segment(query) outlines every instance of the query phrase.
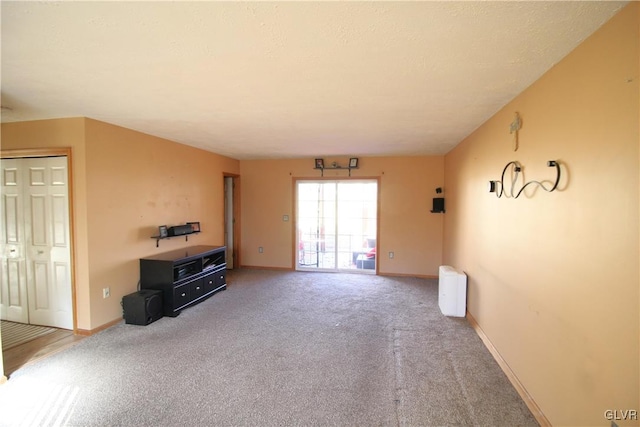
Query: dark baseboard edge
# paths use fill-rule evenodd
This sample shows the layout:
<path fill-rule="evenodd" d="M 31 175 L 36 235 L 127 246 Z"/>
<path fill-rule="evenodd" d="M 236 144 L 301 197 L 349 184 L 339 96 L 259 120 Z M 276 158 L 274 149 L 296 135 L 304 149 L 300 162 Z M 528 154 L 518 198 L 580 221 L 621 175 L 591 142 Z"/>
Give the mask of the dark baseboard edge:
<path fill-rule="evenodd" d="M 94 329 L 88 330 L 80 329 L 76 329 L 74 332 L 75 335 L 88 336 L 90 336 L 109 328 L 123 321 L 123 318 L 119 318 L 112 321 L 102 325 Z"/>
<path fill-rule="evenodd" d="M 467 310 L 466 317 L 470 324 L 494 358 L 525 403 L 541 427 L 551 427 L 552 425 L 534 400 L 512 370 L 486 335 L 473 316 Z"/>
<path fill-rule="evenodd" d="M 438 275 L 426 275 L 412 274 L 400 273 L 396 273 L 378 272 L 379 277 L 380 276 L 391 277 L 410 277 L 428 279 L 438 279 Z"/>

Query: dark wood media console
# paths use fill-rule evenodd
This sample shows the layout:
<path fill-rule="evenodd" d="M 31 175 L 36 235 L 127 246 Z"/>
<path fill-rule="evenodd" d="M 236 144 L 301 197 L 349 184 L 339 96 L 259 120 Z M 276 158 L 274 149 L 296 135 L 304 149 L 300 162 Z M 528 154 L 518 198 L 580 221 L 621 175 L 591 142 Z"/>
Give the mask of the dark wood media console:
<path fill-rule="evenodd" d="M 226 246 L 194 246 L 140 259 L 140 289 L 155 289 L 163 291 L 163 315 L 174 317 L 178 315 L 182 309 L 197 303 L 218 291 L 226 289 Z"/>

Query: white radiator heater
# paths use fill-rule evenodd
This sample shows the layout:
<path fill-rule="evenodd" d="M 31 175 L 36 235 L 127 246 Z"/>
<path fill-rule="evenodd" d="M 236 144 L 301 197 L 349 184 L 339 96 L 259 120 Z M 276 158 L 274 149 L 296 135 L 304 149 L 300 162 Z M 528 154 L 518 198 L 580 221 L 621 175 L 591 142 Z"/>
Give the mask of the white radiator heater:
<path fill-rule="evenodd" d="M 449 266 L 439 266 L 439 296 L 438 300 L 441 311 L 444 315 L 456 317 L 465 317 L 466 313 L 466 301 L 467 277 L 465 273 L 457 270 L 453 267 Z"/>

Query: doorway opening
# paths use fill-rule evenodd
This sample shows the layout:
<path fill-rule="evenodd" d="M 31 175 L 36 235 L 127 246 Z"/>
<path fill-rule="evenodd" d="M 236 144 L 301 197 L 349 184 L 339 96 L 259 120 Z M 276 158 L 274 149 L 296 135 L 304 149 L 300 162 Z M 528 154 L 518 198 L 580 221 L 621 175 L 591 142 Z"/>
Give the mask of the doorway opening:
<path fill-rule="evenodd" d="M 376 259 L 378 216 L 378 181 L 373 179 L 363 180 L 343 180 L 297 181 L 296 186 L 296 270 L 350 271 L 373 274 L 377 272 Z"/>
<path fill-rule="evenodd" d="M 239 265 L 239 260 L 237 256 L 239 252 L 239 244 L 240 234 L 238 217 L 239 213 L 239 175 L 224 174 L 224 240 L 226 248 L 226 268 L 230 270 Z"/>

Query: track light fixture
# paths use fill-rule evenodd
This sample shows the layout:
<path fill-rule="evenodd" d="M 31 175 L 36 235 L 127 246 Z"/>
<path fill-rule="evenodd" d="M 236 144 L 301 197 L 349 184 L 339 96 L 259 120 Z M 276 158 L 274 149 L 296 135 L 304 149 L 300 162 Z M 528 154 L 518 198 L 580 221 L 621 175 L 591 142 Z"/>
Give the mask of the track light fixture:
<path fill-rule="evenodd" d="M 358 169 L 359 165 L 359 158 L 353 157 L 349 159 L 348 165 L 344 167 L 340 165 L 337 161 L 333 161 L 330 166 L 326 166 L 323 158 L 318 158 L 314 159 L 315 165 L 314 169 L 318 169 L 321 170 L 321 176 L 323 176 L 325 169 L 343 169 L 349 171 L 349 176 L 351 176 L 351 169 Z"/>

